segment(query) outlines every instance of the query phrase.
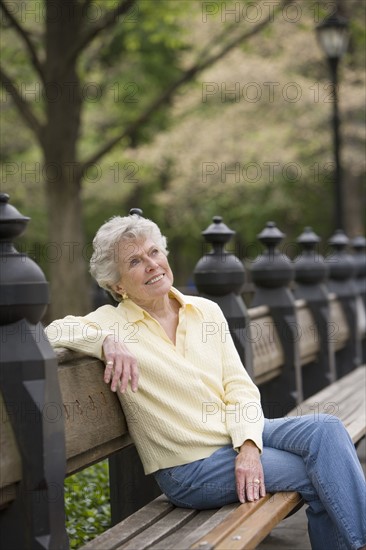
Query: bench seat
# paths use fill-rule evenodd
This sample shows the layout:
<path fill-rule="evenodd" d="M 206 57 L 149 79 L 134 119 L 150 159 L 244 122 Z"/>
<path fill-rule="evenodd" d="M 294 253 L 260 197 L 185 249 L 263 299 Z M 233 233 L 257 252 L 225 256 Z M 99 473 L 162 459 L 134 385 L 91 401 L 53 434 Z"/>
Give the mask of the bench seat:
<path fill-rule="evenodd" d="M 85 545 L 82 550 L 141 550 L 145 549 L 168 550 L 173 548 L 179 550 L 195 549 L 208 550 L 248 550 L 256 547 L 281 520 L 298 509 L 302 503 L 300 495 L 293 493 L 285 493 L 267 494 L 266 497 L 254 503 L 236 504 L 225 506 L 220 509 L 199 511 L 178 508 L 169 503 L 165 496 L 161 496 Z M 366 434 L 366 405 L 365 398 L 366 376 L 366 366 L 362 366 L 319 392 L 302 403 L 288 414 L 292 416 L 308 414 L 316 415 L 321 413 L 333 416 L 341 417 L 355 445 Z"/>

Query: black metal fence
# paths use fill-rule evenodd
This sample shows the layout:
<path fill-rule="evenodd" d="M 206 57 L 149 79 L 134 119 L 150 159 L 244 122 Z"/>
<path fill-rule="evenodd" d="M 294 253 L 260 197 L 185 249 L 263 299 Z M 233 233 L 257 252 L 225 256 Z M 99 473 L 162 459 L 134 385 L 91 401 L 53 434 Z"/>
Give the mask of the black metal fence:
<path fill-rule="evenodd" d="M 62 410 L 55 354 L 45 338 L 40 320 L 48 301 L 48 286 L 39 267 L 25 255 L 17 252 L 11 241 L 24 231 L 28 220 L 9 204 L 7 195 L 0 196 L 0 303 L 1 307 L 0 322 L 1 341 L 0 374 L 1 393 L 21 457 L 22 480 L 13 501 L 0 512 L 2 548 L 68 548 L 64 514 L 63 483 L 65 472 L 65 438 L 62 418 L 57 414 L 51 423 L 52 407 Z M 341 230 L 328 241 L 334 251 L 324 259 L 315 251 L 319 237 L 308 227 L 297 240 L 303 251 L 293 262 L 279 248 L 284 236 L 272 221 L 257 236 L 265 249 L 251 265 L 251 276 L 254 292 L 250 307 L 267 306 L 279 336 L 284 353 L 283 375 L 270 386 L 261 388 L 266 400 L 270 400 L 272 391 L 285 403 L 287 411 L 302 399 L 365 362 L 366 304 L 366 239 L 360 236 L 351 242 Z M 194 270 L 195 283 L 200 294 L 213 300 L 221 306 L 240 356 L 250 375 L 254 373 L 250 315 L 241 295 L 245 281 L 245 266 L 235 255 L 225 250 L 225 245 L 235 233 L 216 216 L 212 223 L 202 234 L 213 250 L 203 256 Z M 305 388 L 299 383 L 300 362 L 296 309 L 296 300 L 305 300 L 312 313 L 320 341 L 319 352 Z M 329 304 L 332 294 L 339 300 L 349 327 L 349 336 L 345 345 L 337 352 L 329 345 L 331 324 Z M 44 407 L 50 407 L 49 414 L 44 415 Z M 114 520 L 119 519 L 118 509 Z"/>

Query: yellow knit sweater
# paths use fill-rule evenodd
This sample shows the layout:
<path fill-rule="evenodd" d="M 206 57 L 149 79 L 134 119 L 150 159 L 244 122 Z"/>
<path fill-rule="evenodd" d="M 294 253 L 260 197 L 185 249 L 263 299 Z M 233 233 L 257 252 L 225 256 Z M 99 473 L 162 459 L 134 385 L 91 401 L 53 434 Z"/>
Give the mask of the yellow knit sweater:
<path fill-rule="evenodd" d="M 118 394 L 127 420 L 129 431 L 141 458 L 146 475 L 159 469 L 183 464 L 207 457 L 224 445 L 231 444 L 237 449 L 246 439 L 251 439 L 262 450 L 263 415 L 258 390 L 243 367 L 229 332 L 225 318 L 219 307 L 212 301 L 199 297 L 184 296 L 172 287 L 171 294 L 180 302 L 179 321 L 175 346 L 170 340 L 158 322 L 145 311 L 128 299 L 116 307 L 105 305 L 84 317 L 67 316 L 50 324 L 45 330 L 53 347 L 67 347 L 102 359 L 102 343 L 106 335 L 113 334 L 124 342 L 137 358 L 140 376 L 138 390 L 135 394 L 129 387 L 124 394 Z"/>

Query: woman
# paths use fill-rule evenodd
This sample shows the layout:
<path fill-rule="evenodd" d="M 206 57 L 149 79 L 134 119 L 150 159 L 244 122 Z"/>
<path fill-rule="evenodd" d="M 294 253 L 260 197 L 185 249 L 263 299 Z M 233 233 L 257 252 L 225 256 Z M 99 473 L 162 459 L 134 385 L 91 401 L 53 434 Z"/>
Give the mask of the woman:
<path fill-rule="evenodd" d="M 203 298 L 184 296 L 173 287 L 173 276 L 167 257 L 166 240 L 152 221 L 135 216 L 113 217 L 99 229 L 93 242 L 94 252 L 91 262 L 91 272 L 100 286 L 107 290 L 120 302 L 117 307 L 106 305 L 84 317 L 69 316 L 50 325 L 46 331 L 54 346 L 65 346 L 101 358 L 106 364 L 104 379 L 118 395 L 125 413 L 130 433 L 141 457 L 146 474 L 153 473 L 161 489 L 176 506 L 198 508 L 215 508 L 236 501 L 254 501 L 264 496 L 266 491 L 298 491 L 308 504 L 309 535 L 314 549 L 358 549 L 366 546 L 366 490 L 364 476 L 352 442 L 340 421 L 324 415 L 265 420 L 262 413 L 259 392 L 243 367 L 232 340 L 227 332 L 225 319 L 217 304 Z"/>

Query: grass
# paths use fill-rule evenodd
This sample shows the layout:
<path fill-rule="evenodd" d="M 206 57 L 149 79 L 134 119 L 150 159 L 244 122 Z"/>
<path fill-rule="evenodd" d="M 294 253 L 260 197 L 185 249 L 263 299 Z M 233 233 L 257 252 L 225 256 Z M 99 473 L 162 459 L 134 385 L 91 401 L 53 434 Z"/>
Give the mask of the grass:
<path fill-rule="evenodd" d="M 65 496 L 66 526 L 70 541 L 70 549 L 76 549 L 85 544 L 110 527 L 111 518 L 110 507 L 109 480 L 108 461 L 106 460 L 99 463 L 69 477 L 65 481 Z"/>

